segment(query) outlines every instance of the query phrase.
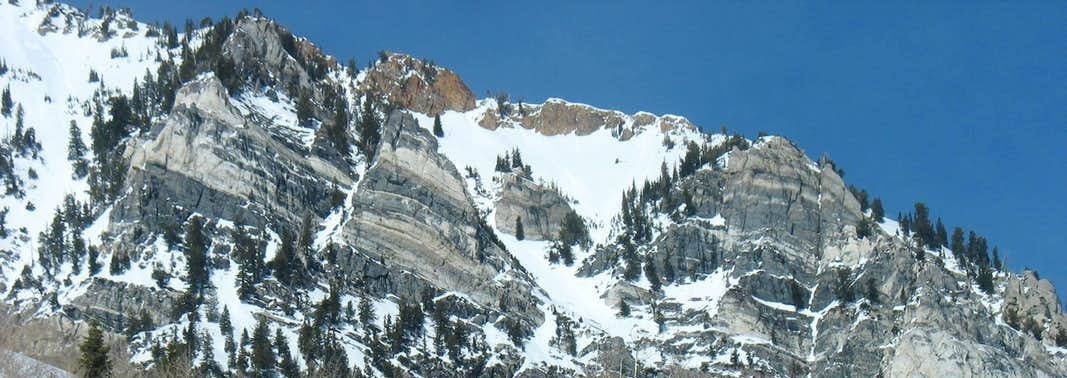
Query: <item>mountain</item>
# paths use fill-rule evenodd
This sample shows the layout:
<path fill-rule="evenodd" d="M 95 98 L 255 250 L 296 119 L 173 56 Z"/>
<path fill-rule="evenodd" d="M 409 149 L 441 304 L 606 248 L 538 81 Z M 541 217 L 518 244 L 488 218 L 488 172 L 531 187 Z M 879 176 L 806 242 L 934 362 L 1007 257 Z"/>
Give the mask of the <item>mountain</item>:
<path fill-rule="evenodd" d="M 880 217 L 868 194 L 846 184 L 836 164 L 826 156 L 814 161 L 786 137 L 707 133 L 681 116 L 615 112 L 553 98 L 537 105 L 513 101 L 504 95 L 478 100 L 456 73 L 425 60 L 386 51 L 364 69 L 339 63 L 309 41 L 256 12 L 178 27 L 137 22 L 129 11 L 104 8 L 94 18 L 69 5 L 25 1 L 0 3 L 0 83 L 11 100 L 2 117 L 0 281 L 6 335 L 0 342 L 3 366 L 38 366 L 57 373 L 86 371 L 77 363 L 90 329 L 103 328 L 113 371 L 117 376 L 516 376 L 521 377 L 610 376 L 1002 376 L 1051 377 L 1067 375 L 1067 323 L 1053 286 L 1032 271 L 1008 272 L 979 235 L 935 229 L 925 204 L 898 221 Z"/>

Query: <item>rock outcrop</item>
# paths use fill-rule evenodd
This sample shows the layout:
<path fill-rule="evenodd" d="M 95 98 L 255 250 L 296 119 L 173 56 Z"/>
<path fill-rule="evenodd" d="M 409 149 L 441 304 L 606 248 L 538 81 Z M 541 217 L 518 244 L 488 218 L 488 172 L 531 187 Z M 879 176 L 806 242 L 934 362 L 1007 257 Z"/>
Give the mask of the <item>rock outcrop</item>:
<path fill-rule="evenodd" d="M 365 77 L 361 84 L 361 90 L 398 106 L 424 114 L 435 115 L 447 110 L 458 111 L 465 111 L 473 109 L 475 105 L 475 97 L 468 87 L 454 72 L 431 63 L 402 54 L 384 52 L 380 59 L 364 73 Z"/>
<path fill-rule="evenodd" d="M 495 205 L 496 212 L 494 216 L 496 229 L 514 236 L 517 227 L 516 220 L 521 219 L 525 238 L 529 240 L 555 240 L 558 236 L 566 215 L 572 211 L 567 199 L 555 189 L 543 186 L 518 174 L 509 174 L 502 176 L 502 187 L 500 196 Z"/>

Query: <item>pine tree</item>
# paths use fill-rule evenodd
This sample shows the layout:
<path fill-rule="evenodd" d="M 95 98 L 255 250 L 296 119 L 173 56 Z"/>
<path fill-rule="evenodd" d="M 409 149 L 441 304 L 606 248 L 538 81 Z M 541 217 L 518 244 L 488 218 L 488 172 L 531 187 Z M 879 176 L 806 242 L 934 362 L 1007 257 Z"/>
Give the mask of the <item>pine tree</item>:
<path fill-rule="evenodd" d="M 871 207 L 872 217 L 874 221 L 879 223 L 883 222 L 884 218 L 884 210 L 882 202 L 879 197 L 875 197 L 871 203 Z"/>
<path fill-rule="evenodd" d="M 966 248 L 964 244 L 964 234 L 962 228 L 958 227 L 955 227 L 951 237 L 950 245 L 950 249 L 952 250 L 954 257 L 962 263 L 962 259 L 966 251 Z"/>
<path fill-rule="evenodd" d="M 988 294 L 992 294 L 994 290 L 994 285 L 992 271 L 986 266 L 980 266 L 978 274 L 976 280 L 979 287 L 982 291 Z"/>
<path fill-rule="evenodd" d="M 219 324 L 220 330 L 223 335 L 228 335 L 232 337 L 233 329 L 230 317 L 230 313 L 227 306 L 224 306 L 221 314 Z"/>
<path fill-rule="evenodd" d="M 83 371 L 85 378 L 107 378 L 111 377 L 111 363 L 108 355 L 110 347 L 104 343 L 103 334 L 99 324 L 96 320 L 92 320 L 89 324 L 88 334 L 80 346 L 81 357 L 79 361 L 79 365 Z"/>
<path fill-rule="evenodd" d="M 334 123 L 327 130 L 330 141 L 342 156 L 348 156 L 350 152 L 350 144 L 348 138 L 348 132 L 349 118 L 347 106 L 347 102 L 343 97 L 339 97 L 336 101 Z"/>
<path fill-rule="evenodd" d="M 441 115 L 437 114 L 434 119 L 433 130 L 434 135 L 440 138 L 444 137 L 444 134 L 441 121 L 440 116 Z"/>
<path fill-rule="evenodd" d="M 619 305 L 618 303 L 619 310 L 618 315 L 621 317 L 626 317 L 630 316 L 631 312 L 631 310 L 629 304 L 624 300 L 620 298 L 619 301 Z"/>
<path fill-rule="evenodd" d="M 10 91 L 10 86 L 4 88 L 1 96 L 0 94 L 0 113 L 5 117 L 11 116 L 11 113 L 14 106 L 12 97 Z"/>
<path fill-rule="evenodd" d="M 650 256 L 646 256 L 644 267 L 644 271 L 646 278 L 650 283 L 650 287 L 653 292 L 658 292 L 660 289 L 662 284 L 655 265 Z"/>
<path fill-rule="evenodd" d="M 298 125 L 302 127 L 310 127 L 314 119 L 314 116 L 310 100 L 306 93 L 302 93 L 298 96 L 295 107 L 297 117 Z"/>
<path fill-rule="evenodd" d="M 87 248 L 88 260 L 88 266 L 90 275 L 95 275 L 100 272 L 101 266 L 99 260 L 99 251 L 96 246 L 91 245 Z"/>
<path fill-rule="evenodd" d="M 275 361 L 275 357 L 270 339 L 269 328 L 265 321 L 261 319 L 254 330 L 251 341 L 252 354 L 251 359 L 252 366 L 259 376 L 267 376 L 268 372 L 274 368 Z"/>
<path fill-rule="evenodd" d="M 376 316 L 374 308 L 369 297 L 365 293 L 361 295 L 358 307 L 358 317 L 361 324 L 363 325 L 364 329 L 373 329 L 374 327 L 373 323 L 376 319 Z"/>
<path fill-rule="evenodd" d="M 938 217 L 936 223 L 936 242 L 938 245 L 938 247 L 945 246 L 946 248 L 949 244 L 948 239 L 948 235 L 945 227 L 940 217 Z"/>
<path fill-rule="evenodd" d="M 515 236 L 517 240 L 524 240 L 525 237 L 523 227 L 521 216 L 517 216 L 515 222 Z"/>
<path fill-rule="evenodd" d="M 997 271 L 1001 271 L 1003 270 L 1002 261 L 1000 257 L 999 251 L 997 246 L 994 246 L 992 253 L 993 255 L 993 266 Z"/>
<path fill-rule="evenodd" d="M 361 116 L 359 124 L 360 134 L 360 146 L 363 153 L 367 158 L 368 161 L 372 160 L 377 150 L 378 144 L 380 140 L 380 122 L 376 113 L 373 99 L 369 95 L 364 101 L 360 116 Z"/>
<path fill-rule="evenodd" d="M 289 348 L 288 340 L 282 333 L 280 328 L 276 329 L 275 338 L 275 347 L 277 350 L 277 354 L 280 358 L 278 369 L 282 376 L 286 378 L 298 378 L 300 375 L 300 370 L 298 365 L 292 355 Z"/>
<path fill-rule="evenodd" d="M 190 218 L 186 227 L 185 242 L 185 250 L 187 270 L 187 279 L 189 286 L 189 293 L 195 297 L 199 297 L 207 283 L 208 277 L 207 244 L 203 231 L 203 219 L 199 216 L 194 216 Z"/>
<path fill-rule="evenodd" d="M 74 120 L 71 119 L 69 131 L 68 156 L 68 160 L 73 163 L 74 177 L 76 179 L 84 178 L 88 173 L 88 163 L 85 157 L 87 148 L 81 137 L 81 131 Z"/>
<path fill-rule="evenodd" d="M 922 201 L 914 204 L 915 211 L 914 228 L 917 236 L 924 246 L 932 248 L 937 247 L 936 237 L 936 233 L 930 221 L 929 214 L 929 210 Z"/>
<path fill-rule="evenodd" d="M 284 229 L 281 234 L 281 243 L 272 262 L 275 278 L 284 285 L 288 286 L 300 284 L 304 272 L 304 268 L 300 259 L 296 256 L 292 235 Z"/>

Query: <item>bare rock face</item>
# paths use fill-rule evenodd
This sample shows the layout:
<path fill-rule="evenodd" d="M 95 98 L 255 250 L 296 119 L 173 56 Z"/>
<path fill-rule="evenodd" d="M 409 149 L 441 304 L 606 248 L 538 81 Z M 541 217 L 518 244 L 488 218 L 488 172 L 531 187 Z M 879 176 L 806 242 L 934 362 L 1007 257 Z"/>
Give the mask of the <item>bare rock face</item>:
<path fill-rule="evenodd" d="M 663 131 L 681 128 L 696 130 L 697 128 L 685 118 L 674 116 L 657 116 L 645 112 L 641 112 L 631 115 L 616 111 L 598 109 L 588 105 L 573 103 L 558 99 L 550 99 L 542 104 L 516 104 L 508 103 L 504 105 L 506 109 L 502 113 L 499 107 L 494 107 L 484 114 L 478 123 L 483 127 L 492 130 L 503 125 L 511 125 L 535 130 L 544 135 L 561 135 L 566 134 L 587 135 L 602 129 L 611 129 L 620 140 L 626 140 L 641 130 L 650 127 L 655 127 Z"/>
<path fill-rule="evenodd" d="M 308 41 L 296 37 L 284 27 L 272 21 L 260 18 L 244 18 L 237 21 L 233 32 L 223 45 L 223 52 L 233 60 L 238 71 L 247 77 L 262 78 L 273 82 L 254 83 L 258 85 L 281 84 L 287 86 L 294 85 L 306 88 L 313 81 L 319 80 L 327 68 L 336 65 L 335 59 L 324 54 L 318 47 Z"/>
<path fill-rule="evenodd" d="M 323 215 L 331 208 L 328 189 L 330 182 L 349 187 L 353 181 L 347 172 L 315 156 L 307 156 L 274 139 L 265 128 L 245 119 L 230 105 L 226 91 L 214 76 L 207 75 L 183 87 L 177 94 L 174 110 L 158 132 L 131 152 L 128 178 L 132 195 L 117 205 L 112 218 L 122 221 L 154 220 L 158 217 L 173 218 L 175 207 L 198 212 L 209 217 L 238 218 L 260 224 L 267 209 L 279 220 L 293 224 L 309 213 Z M 264 204 L 261 208 L 243 206 L 246 202 Z"/>
<path fill-rule="evenodd" d="M 559 234 L 564 218 L 571 210 L 568 201 L 556 189 L 548 188 L 516 174 L 503 175 L 501 198 L 496 202 L 495 224 L 498 230 L 514 235 L 516 231 L 516 219 L 521 218 L 525 238 L 529 240 L 555 240 Z"/>
<path fill-rule="evenodd" d="M 1046 279 L 1041 279 L 1032 271 L 1026 269 L 1020 277 L 1009 277 L 1004 289 L 1004 302 L 1001 307 L 1004 320 L 1025 331 L 1032 334 L 1036 331 L 1042 336 L 1042 340 L 1048 345 L 1055 345 L 1055 339 L 1062 332 L 1067 333 L 1067 319 L 1060 310 L 1061 305 L 1054 286 Z"/>
<path fill-rule="evenodd" d="M 83 295 L 75 298 L 71 306 L 67 307 L 66 311 L 80 317 L 99 319 L 107 325 L 119 330 L 128 324 L 127 316 L 139 314 L 141 310 L 146 311 L 155 322 L 166 323 L 175 320 L 173 311 L 180 296 L 180 293 L 135 285 L 95 277 Z"/>
<path fill-rule="evenodd" d="M 387 101 L 398 106 L 426 114 L 435 115 L 447 110 L 460 111 L 468 111 L 475 107 L 475 96 L 458 75 L 449 70 L 404 54 L 386 53 L 384 59 L 378 61 L 373 67 L 366 71 L 366 76 L 361 85 L 361 90 L 383 97 Z"/>
<path fill-rule="evenodd" d="M 367 172 L 356 193 L 353 214 L 344 231 L 345 238 L 359 253 L 383 259 L 390 271 L 406 271 L 436 287 L 462 292 L 475 302 L 488 308 L 498 308 L 504 303 L 508 311 L 531 325 L 540 324 L 543 317 L 532 294 L 533 287 L 524 280 L 508 280 L 500 281 L 493 279 L 508 267 L 517 265 L 485 223 L 467 195 L 464 181 L 452 163 L 437 151 L 436 138 L 417 124 L 409 114 L 398 111 L 390 114 L 383 127 L 382 140 L 376 162 Z M 401 294 L 416 296 L 414 290 L 398 288 Z M 514 271 L 508 274 L 524 274 Z"/>
<path fill-rule="evenodd" d="M 724 204 L 722 211 L 731 233 L 763 232 L 776 240 L 781 240 L 802 250 L 819 251 L 822 246 L 822 240 L 843 233 L 845 225 L 855 225 L 861 216 L 858 202 L 848 191 L 843 182 L 833 169 L 820 169 L 811 165 L 805 154 L 789 141 L 779 137 L 771 137 L 757 143 L 749 150 L 731 152 L 726 170 L 728 177 L 723 195 Z"/>

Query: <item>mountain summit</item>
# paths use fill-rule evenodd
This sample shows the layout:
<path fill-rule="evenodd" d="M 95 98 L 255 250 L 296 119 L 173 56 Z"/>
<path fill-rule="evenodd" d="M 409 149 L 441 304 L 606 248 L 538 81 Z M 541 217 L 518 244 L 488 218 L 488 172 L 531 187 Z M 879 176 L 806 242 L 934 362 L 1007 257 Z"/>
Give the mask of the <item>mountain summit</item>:
<path fill-rule="evenodd" d="M 255 11 L 178 27 L 137 22 L 128 11 L 105 8 L 94 18 L 69 5 L 22 0 L 0 3 L 0 85 L 3 89 L 3 141 L 0 145 L 0 290 L 7 337 L 0 339 L 0 375 L 91 374 L 109 369 L 116 376 L 450 377 L 987 376 L 1055 377 L 1067 375 L 1067 323 L 1053 286 L 1034 272 L 1010 273 L 980 235 L 945 228 L 922 202 L 897 220 L 886 218 L 880 200 L 844 182 L 843 173 L 829 157 L 813 160 L 787 137 L 707 133 L 681 116 L 611 111 L 557 99 L 530 105 L 503 95 L 478 100 L 455 72 L 409 55 L 385 52 L 363 69 L 343 63 Z"/>

